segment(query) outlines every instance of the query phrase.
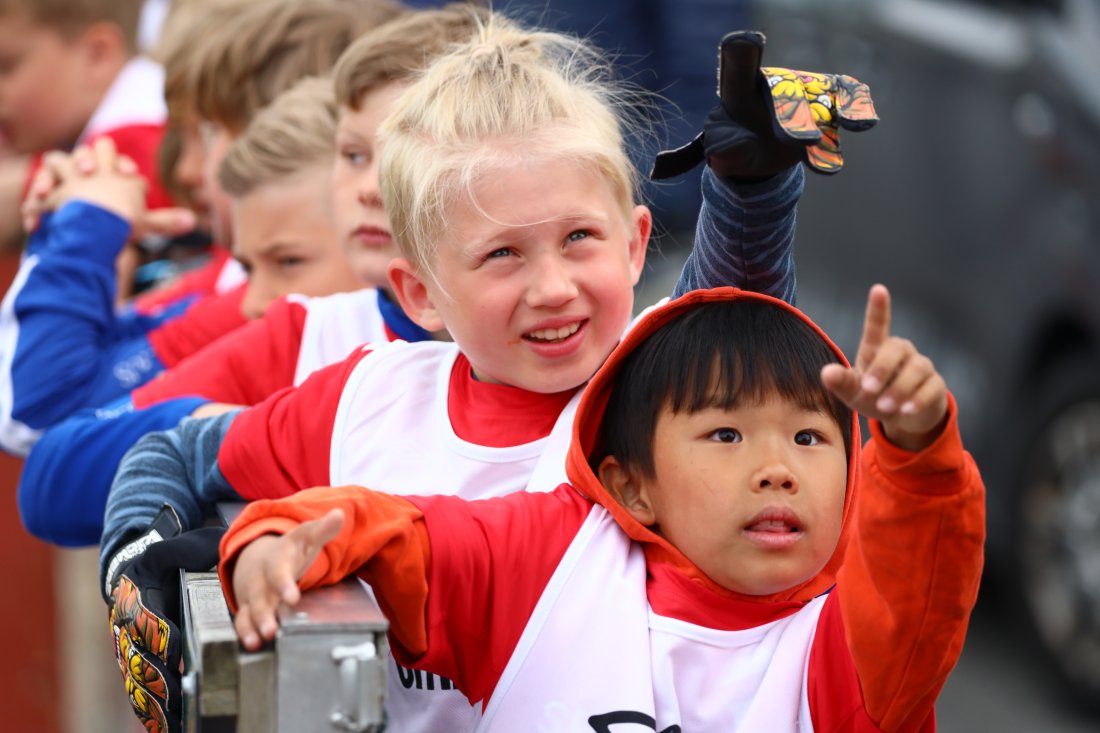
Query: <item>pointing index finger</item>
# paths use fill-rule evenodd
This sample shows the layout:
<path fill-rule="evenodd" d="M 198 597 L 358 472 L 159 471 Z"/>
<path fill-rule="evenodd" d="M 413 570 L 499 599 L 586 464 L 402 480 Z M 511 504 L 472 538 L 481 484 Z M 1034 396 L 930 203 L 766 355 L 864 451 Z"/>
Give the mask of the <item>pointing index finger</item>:
<path fill-rule="evenodd" d="M 885 286 L 880 284 L 876 284 L 871 287 L 868 296 L 864 324 L 857 362 L 861 371 L 865 369 L 873 360 L 879 348 L 890 337 L 891 313 L 891 305 L 889 292 Z"/>

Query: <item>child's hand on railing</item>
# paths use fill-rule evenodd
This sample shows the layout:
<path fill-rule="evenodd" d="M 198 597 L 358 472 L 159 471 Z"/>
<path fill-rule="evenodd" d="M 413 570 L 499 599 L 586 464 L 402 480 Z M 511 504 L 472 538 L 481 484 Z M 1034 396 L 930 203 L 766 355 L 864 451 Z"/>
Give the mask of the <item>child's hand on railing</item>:
<path fill-rule="evenodd" d="M 278 629 L 277 610 L 281 604 L 293 606 L 301 599 L 301 592 L 297 583 L 317 558 L 325 544 L 337 536 L 344 523 L 343 510 L 333 509 L 320 519 L 302 523 L 284 535 L 264 535 L 254 540 L 240 552 L 232 569 L 232 587 L 237 609 L 234 619 L 234 625 L 244 648 L 253 651 L 259 649 L 264 641 L 273 639 Z"/>

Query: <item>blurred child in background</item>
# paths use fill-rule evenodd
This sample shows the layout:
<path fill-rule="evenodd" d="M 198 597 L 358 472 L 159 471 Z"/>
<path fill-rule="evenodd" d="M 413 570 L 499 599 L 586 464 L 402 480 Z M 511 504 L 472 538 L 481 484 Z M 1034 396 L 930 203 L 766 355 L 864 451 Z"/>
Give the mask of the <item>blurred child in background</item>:
<path fill-rule="evenodd" d="M 0 447 L 23 456 L 45 428 L 85 407 L 100 406 L 121 396 L 245 322 L 241 309 L 242 287 L 184 298 L 149 312 L 115 312 L 115 260 L 131 235 L 132 224 L 75 199 L 43 219 L 32 242 L 34 254 L 5 298 L 0 321 Z M 405 11 L 388 0 L 366 0 L 354 3 L 331 0 L 276 0 L 232 7 L 218 28 L 199 23 L 189 28 L 191 61 L 181 63 L 182 90 L 173 89 L 170 96 L 203 130 L 202 190 L 210 203 L 212 227 L 218 239 L 227 244 L 231 236 L 227 198 L 217 190 L 216 171 L 229 144 L 262 106 L 304 76 L 329 73 L 340 53 L 362 32 Z M 75 162 L 59 161 L 54 170 L 78 178 L 96 156 L 78 149 Z M 193 144 L 181 158 L 176 170 L 193 168 Z M 98 154 L 118 159 L 101 147 Z"/>

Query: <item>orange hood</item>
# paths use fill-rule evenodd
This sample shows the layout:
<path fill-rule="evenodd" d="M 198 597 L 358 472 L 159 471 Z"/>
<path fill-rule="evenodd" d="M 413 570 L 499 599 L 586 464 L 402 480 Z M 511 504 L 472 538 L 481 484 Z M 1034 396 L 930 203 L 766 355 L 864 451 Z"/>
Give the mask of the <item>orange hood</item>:
<path fill-rule="evenodd" d="M 832 556 L 819 574 L 800 585 L 770 596 L 750 596 L 727 590 L 710 579 L 679 551 L 663 538 L 637 521 L 608 493 L 589 466 L 588 456 L 595 448 L 604 414 L 616 376 L 625 358 L 660 327 L 699 305 L 716 301 L 753 300 L 771 304 L 796 315 L 812 327 L 831 348 L 842 364 L 848 365 L 847 359 L 823 331 L 798 309 L 783 301 L 761 294 L 726 287 L 709 290 L 693 291 L 654 309 L 643 317 L 627 334 L 588 385 L 579 405 L 567 460 L 567 474 L 572 485 L 585 496 L 606 508 L 630 537 L 644 545 L 648 561 L 670 565 L 721 596 L 759 603 L 780 602 L 807 602 L 834 585 L 849 534 L 855 496 L 860 441 L 858 415 L 852 413 L 852 445 L 844 504 L 841 535 Z"/>

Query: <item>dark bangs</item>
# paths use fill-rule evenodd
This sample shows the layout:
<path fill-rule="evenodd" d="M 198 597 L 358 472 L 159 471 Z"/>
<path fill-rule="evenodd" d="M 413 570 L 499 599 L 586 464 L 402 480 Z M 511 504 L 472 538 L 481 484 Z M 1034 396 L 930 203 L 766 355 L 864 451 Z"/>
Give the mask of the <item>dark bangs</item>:
<path fill-rule="evenodd" d="M 594 469 L 607 454 L 653 478 L 653 440 L 657 418 L 665 404 L 675 413 L 693 413 L 709 408 L 733 408 L 762 402 L 773 396 L 781 396 L 802 408 L 827 413 L 839 424 L 848 456 L 851 449 L 851 411 L 822 386 L 819 373 L 823 365 L 840 361 L 830 347 L 810 325 L 796 315 L 770 304 L 756 301 L 720 301 L 701 305 L 659 328 L 625 360 L 615 380 L 600 433 L 599 448 L 591 458 Z"/>

